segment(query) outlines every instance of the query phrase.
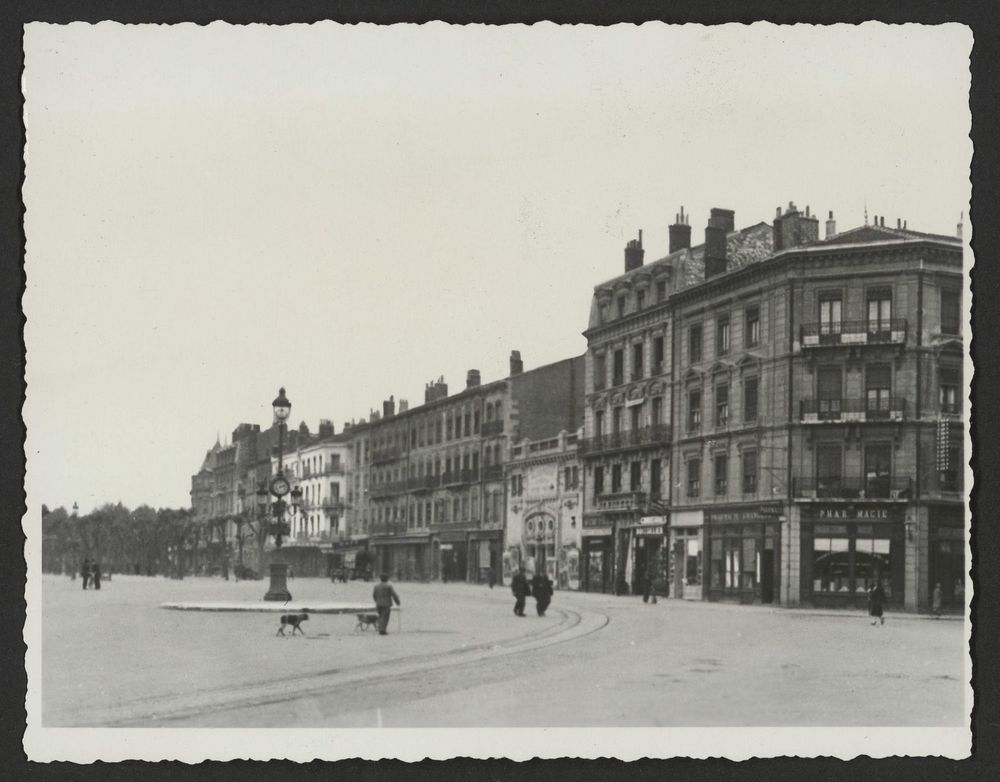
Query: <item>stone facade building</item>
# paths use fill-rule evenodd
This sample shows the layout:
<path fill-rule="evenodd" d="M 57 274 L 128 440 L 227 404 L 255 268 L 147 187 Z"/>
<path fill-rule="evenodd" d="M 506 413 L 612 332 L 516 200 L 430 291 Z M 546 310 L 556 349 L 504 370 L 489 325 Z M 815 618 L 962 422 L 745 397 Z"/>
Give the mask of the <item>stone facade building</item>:
<path fill-rule="evenodd" d="M 554 437 L 535 440 L 521 440 L 511 445 L 509 459 L 505 467 L 508 487 L 503 562 L 503 577 L 506 582 L 518 566 L 525 565 L 529 578 L 539 569 L 545 570 L 557 589 L 580 589 L 580 556 L 583 483 L 578 448 L 582 427 L 574 432 L 561 431 Z"/>

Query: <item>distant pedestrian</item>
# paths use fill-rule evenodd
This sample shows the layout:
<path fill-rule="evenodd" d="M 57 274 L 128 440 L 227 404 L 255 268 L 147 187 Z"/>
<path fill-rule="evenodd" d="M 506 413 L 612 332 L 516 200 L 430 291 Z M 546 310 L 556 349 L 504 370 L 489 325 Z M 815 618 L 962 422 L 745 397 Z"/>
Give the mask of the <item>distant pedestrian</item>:
<path fill-rule="evenodd" d="M 493 589 L 496 583 L 496 572 L 494 568 L 489 568 L 488 573 L 488 584 L 490 589 Z"/>
<path fill-rule="evenodd" d="M 389 579 L 388 574 L 382 574 L 380 578 L 380 583 L 376 584 L 373 590 L 373 595 L 378 615 L 378 632 L 382 635 L 386 635 L 390 616 L 393 603 L 398 606 L 402 604 L 392 585 L 388 583 Z"/>
<path fill-rule="evenodd" d="M 531 581 L 531 591 L 536 600 L 536 608 L 538 616 L 544 616 L 547 609 L 551 601 L 553 593 L 553 583 L 544 570 L 540 568 Z"/>
<path fill-rule="evenodd" d="M 91 571 L 94 588 L 97 590 L 101 590 L 101 568 L 99 563 L 95 561 L 92 565 Z"/>
<path fill-rule="evenodd" d="M 886 596 L 879 578 L 870 589 L 868 596 L 869 610 L 869 614 L 872 618 L 871 625 L 880 624 L 884 624 L 884 605 L 886 600 Z"/>
<path fill-rule="evenodd" d="M 932 593 L 932 609 L 933 613 L 936 618 L 940 617 L 941 613 L 941 606 L 942 592 L 940 583 L 936 583 Z"/>
<path fill-rule="evenodd" d="M 519 566 L 517 571 L 513 577 L 511 583 L 512 594 L 515 596 L 514 614 L 521 617 L 525 616 L 524 610 L 526 599 L 531 593 L 530 585 L 525 574 L 525 567 Z"/>
<path fill-rule="evenodd" d="M 84 590 L 88 589 L 91 577 L 91 564 L 89 558 L 85 558 L 81 566 L 81 571 L 82 586 Z"/>
<path fill-rule="evenodd" d="M 654 591 L 654 584 L 656 573 L 654 567 L 650 566 L 646 571 L 644 576 L 643 595 L 643 603 L 649 603 L 651 596 L 655 604 L 656 598 Z"/>

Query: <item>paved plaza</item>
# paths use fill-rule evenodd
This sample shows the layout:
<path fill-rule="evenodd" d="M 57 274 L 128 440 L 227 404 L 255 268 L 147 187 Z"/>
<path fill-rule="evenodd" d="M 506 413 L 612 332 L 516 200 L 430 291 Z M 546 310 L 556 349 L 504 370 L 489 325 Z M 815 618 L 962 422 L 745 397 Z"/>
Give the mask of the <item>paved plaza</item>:
<path fill-rule="evenodd" d="M 968 721 L 963 692 L 965 645 L 962 621 L 889 613 L 885 627 L 871 627 L 862 612 L 818 612 L 663 600 L 646 606 L 637 598 L 558 591 L 547 615 L 515 617 L 508 588 L 457 584 L 396 584 L 404 607 L 392 619 L 388 637 L 356 630 L 354 616 L 313 614 L 304 625 L 306 636 L 278 637 L 275 614 L 163 610 L 161 602 L 260 600 L 267 582 L 238 582 L 204 578 L 168 579 L 116 576 L 98 592 L 81 590 L 79 581 L 47 575 L 43 583 L 43 724 L 47 726 L 227 727 L 714 726 L 961 726 Z M 372 583 L 333 584 L 322 579 L 294 579 L 289 585 L 295 600 L 370 603 Z"/>

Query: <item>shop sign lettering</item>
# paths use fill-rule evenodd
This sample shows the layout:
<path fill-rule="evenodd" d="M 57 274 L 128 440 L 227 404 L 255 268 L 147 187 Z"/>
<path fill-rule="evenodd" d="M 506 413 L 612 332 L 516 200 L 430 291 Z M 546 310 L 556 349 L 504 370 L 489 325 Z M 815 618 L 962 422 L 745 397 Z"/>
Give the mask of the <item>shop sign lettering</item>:
<path fill-rule="evenodd" d="M 818 519 L 823 520 L 890 520 L 889 510 L 885 508 L 864 508 L 847 506 L 849 507 L 822 508 L 818 509 Z"/>

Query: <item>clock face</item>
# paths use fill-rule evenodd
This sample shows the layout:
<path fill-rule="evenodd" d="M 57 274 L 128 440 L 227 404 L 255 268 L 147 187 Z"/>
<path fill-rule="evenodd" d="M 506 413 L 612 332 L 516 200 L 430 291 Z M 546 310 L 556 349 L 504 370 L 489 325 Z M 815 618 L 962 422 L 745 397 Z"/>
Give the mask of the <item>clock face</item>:
<path fill-rule="evenodd" d="M 273 479 L 270 486 L 270 489 L 273 494 L 279 497 L 282 497 L 289 493 L 290 487 L 288 482 L 283 476 L 278 476 Z"/>

